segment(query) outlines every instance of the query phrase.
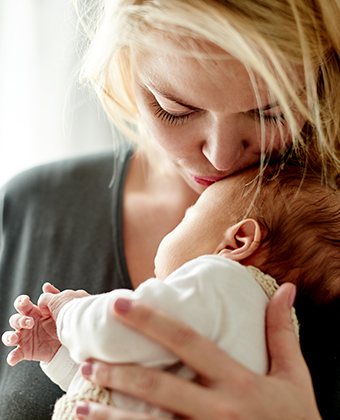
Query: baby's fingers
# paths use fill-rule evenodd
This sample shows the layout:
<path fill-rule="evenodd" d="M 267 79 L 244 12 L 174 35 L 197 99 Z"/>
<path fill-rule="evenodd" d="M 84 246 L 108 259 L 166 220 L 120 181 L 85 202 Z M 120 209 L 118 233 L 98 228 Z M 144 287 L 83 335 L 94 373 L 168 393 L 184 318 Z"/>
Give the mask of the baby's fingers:
<path fill-rule="evenodd" d="M 32 329 L 34 325 L 34 318 L 19 314 L 15 314 L 10 317 L 9 321 L 10 327 L 16 330 L 27 329 Z"/>
<path fill-rule="evenodd" d="M 18 297 L 17 297 L 14 303 L 15 308 L 19 314 L 24 315 L 31 317 L 41 316 L 41 313 L 38 307 L 32 303 L 28 295 L 22 295 Z"/>
<path fill-rule="evenodd" d="M 2 336 L 2 341 L 4 345 L 8 347 L 12 347 L 16 345 L 18 343 L 19 339 L 18 335 L 16 332 L 10 331 L 6 331 Z"/>
<path fill-rule="evenodd" d="M 19 295 L 14 302 L 14 308 L 22 315 L 29 315 L 34 306 L 32 302 L 30 300 L 29 296 L 25 295 Z"/>
<path fill-rule="evenodd" d="M 44 293 L 40 295 L 39 299 L 37 304 L 40 310 L 43 315 L 52 315 L 53 310 L 55 305 L 53 304 L 53 300 L 54 294 L 45 292 Z"/>
<path fill-rule="evenodd" d="M 49 293 L 56 294 L 60 293 L 60 290 L 55 287 L 54 286 L 47 282 L 45 283 L 44 284 L 42 289 L 44 293 Z"/>
<path fill-rule="evenodd" d="M 9 353 L 6 360 L 7 362 L 10 366 L 14 366 L 21 361 L 25 359 L 24 354 L 21 348 L 19 347 L 18 347 Z"/>
<path fill-rule="evenodd" d="M 24 359 L 24 355 L 22 349 L 18 347 L 8 354 L 7 358 L 7 362 L 10 366 L 14 366 L 22 360 Z M 19 338 L 18 333 L 9 331 L 6 331 L 2 336 L 2 341 L 5 346 L 10 347 L 15 346 L 19 342 Z"/>

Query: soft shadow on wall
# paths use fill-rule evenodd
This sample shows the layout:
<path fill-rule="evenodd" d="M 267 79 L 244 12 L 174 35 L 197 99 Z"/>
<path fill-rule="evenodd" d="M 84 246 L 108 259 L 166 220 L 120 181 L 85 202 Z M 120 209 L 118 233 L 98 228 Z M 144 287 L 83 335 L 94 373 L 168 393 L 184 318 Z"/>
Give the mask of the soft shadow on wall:
<path fill-rule="evenodd" d="M 27 0 L 21 1 L 1 0 L 0 7 L 0 186 L 11 177 L 25 169 L 43 163 L 71 156 L 112 149 L 112 129 L 96 98 L 88 92 L 80 89 L 75 83 L 75 73 L 79 59 L 79 37 L 76 32 L 75 13 L 69 0 Z"/>

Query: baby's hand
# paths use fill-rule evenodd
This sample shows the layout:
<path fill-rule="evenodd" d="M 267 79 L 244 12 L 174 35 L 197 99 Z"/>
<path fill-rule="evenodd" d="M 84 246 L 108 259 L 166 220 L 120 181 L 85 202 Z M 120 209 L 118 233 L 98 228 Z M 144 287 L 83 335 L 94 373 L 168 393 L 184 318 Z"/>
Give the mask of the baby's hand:
<path fill-rule="evenodd" d="M 61 345 L 57 336 L 55 322 L 50 315 L 44 316 L 38 307 L 31 302 L 29 296 L 23 295 L 15 299 L 14 306 L 18 313 L 12 316 L 9 321 L 10 325 L 15 331 L 8 331 L 3 334 L 2 341 L 7 347 L 18 346 L 7 356 L 7 361 L 9 365 L 13 366 L 23 360 L 31 360 L 49 362 L 53 357 Z"/>
<path fill-rule="evenodd" d="M 42 314 L 49 315 L 56 321 L 59 313 L 63 306 L 72 300 L 77 298 L 81 298 L 85 297 L 90 296 L 86 291 L 82 290 L 72 291 L 74 290 L 67 290 L 60 292 L 48 283 L 43 286 L 44 293 L 39 297 L 38 306 Z"/>

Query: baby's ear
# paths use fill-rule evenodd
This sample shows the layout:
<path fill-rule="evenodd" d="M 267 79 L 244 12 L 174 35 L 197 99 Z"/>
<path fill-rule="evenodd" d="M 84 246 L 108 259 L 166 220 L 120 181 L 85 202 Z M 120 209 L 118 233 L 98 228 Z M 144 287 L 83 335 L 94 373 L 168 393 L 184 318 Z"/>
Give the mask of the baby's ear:
<path fill-rule="evenodd" d="M 261 229 L 259 223 L 253 219 L 246 219 L 228 228 L 225 233 L 225 237 L 219 248 L 218 255 L 236 261 L 241 261 L 249 257 L 257 250 L 261 243 Z"/>

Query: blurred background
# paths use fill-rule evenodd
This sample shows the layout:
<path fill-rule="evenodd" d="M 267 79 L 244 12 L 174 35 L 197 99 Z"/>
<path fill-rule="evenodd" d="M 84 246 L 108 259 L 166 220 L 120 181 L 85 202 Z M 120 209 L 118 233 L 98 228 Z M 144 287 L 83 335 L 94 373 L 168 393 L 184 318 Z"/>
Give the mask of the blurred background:
<path fill-rule="evenodd" d="M 76 29 L 76 15 L 70 0 L 0 0 L 0 186 L 15 174 L 27 168 L 62 158 L 112 149 L 112 129 L 95 96 L 79 88 L 76 82 L 76 72 L 79 65 L 79 54 L 82 38 Z"/>

